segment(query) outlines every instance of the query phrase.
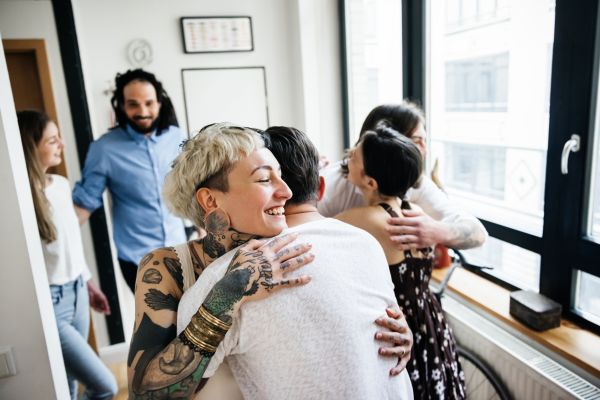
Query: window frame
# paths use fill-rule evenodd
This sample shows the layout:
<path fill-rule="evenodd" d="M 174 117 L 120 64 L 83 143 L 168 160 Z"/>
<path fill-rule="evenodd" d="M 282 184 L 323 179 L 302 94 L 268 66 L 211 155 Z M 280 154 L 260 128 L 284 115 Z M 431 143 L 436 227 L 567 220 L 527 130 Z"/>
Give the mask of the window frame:
<path fill-rule="evenodd" d="M 544 229 L 541 237 L 486 220 L 481 220 L 490 236 L 541 255 L 539 292 L 560 303 L 563 308 L 563 316 L 592 331 L 600 334 L 600 326 L 580 315 L 574 307 L 576 291 L 576 269 L 600 278 L 600 244 L 584 236 L 585 214 L 592 161 L 594 131 L 600 120 L 595 121 L 597 104 L 600 63 L 600 17 L 598 4 L 593 0 L 574 2 L 566 0 L 556 0 L 554 41 L 552 54 L 547 162 L 546 167 L 546 185 L 544 195 Z M 427 85 L 426 78 L 429 74 L 426 56 L 428 35 L 426 21 L 428 0 L 402 0 L 403 70 L 403 97 L 422 105 L 427 116 Z M 344 145 L 349 145 L 348 70 L 346 57 L 345 22 L 345 0 L 339 0 L 340 16 L 341 59 L 344 118 Z M 563 145 L 574 132 L 581 136 L 580 152 L 569 154 L 569 175 L 561 175 L 560 162 Z M 476 271 L 482 276 L 511 290 L 519 289 L 485 272 Z"/>

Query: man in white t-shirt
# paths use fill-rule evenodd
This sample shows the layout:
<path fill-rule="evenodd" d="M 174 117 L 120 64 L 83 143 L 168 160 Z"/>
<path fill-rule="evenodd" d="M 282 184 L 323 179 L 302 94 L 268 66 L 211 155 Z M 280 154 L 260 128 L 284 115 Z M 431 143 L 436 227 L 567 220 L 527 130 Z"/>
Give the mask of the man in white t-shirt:
<path fill-rule="evenodd" d="M 298 290 L 290 290 L 256 304 L 246 303 L 213 357 L 204 375 L 210 378 L 225 356 L 245 399 L 413 399 L 412 386 L 405 370 L 395 377 L 388 373 L 397 363 L 396 359 L 379 355 L 379 346 L 373 339 L 378 327 L 373 323 L 384 308 L 395 303 L 393 288 L 384 253 L 375 239 L 365 232 L 338 221 L 322 217 L 317 211 L 316 202 L 324 190 L 323 181 L 318 175 L 318 153 L 306 135 L 292 128 L 277 127 L 268 129 L 265 135 L 266 144 L 282 163 L 282 176 L 295 195 L 286 205 L 286 218 L 290 229 L 285 233 L 298 232 L 302 241 L 312 243 L 315 260 L 301 271 L 313 275 L 312 283 Z M 178 331 L 186 326 L 214 284 L 222 277 L 234 253 L 228 253 L 204 271 L 201 279 L 183 295 L 178 312 Z"/>

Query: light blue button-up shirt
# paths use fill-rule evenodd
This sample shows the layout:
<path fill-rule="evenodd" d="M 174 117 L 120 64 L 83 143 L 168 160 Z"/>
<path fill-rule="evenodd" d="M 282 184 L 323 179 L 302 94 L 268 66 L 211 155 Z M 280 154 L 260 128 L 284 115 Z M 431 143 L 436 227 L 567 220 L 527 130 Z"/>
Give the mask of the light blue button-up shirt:
<path fill-rule="evenodd" d="M 179 244 L 186 240 L 183 221 L 169 212 L 162 198 L 162 188 L 165 175 L 170 171 L 172 162 L 179 152 L 180 143 L 185 139 L 179 128 L 172 126 L 160 135 L 153 134 L 147 137 L 135 131 L 128 125 L 126 129 L 114 128 L 90 145 L 81 179 L 75 186 L 73 192 L 73 202 L 91 212 L 102 205 L 102 194 L 107 188 L 112 196 L 113 236 L 120 259 L 138 264 L 144 255 L 155 248 Z"/>

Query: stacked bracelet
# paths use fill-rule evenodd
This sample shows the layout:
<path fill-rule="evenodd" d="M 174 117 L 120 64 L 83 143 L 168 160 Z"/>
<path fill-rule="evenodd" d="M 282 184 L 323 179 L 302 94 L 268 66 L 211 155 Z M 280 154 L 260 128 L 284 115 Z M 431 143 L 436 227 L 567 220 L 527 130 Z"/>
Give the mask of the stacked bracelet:
<path fill-rule="evenodd" d="M 200 352 L 207 353 L 211 355 L 215 353 L 218 346 L 231 326 L 231 323 L 226 323 L 209 313 L 204 306 L 201 306 L 197 313 L 193 317 L 188 325 L 180 335 L 185 343 L 195 351 Z"/>

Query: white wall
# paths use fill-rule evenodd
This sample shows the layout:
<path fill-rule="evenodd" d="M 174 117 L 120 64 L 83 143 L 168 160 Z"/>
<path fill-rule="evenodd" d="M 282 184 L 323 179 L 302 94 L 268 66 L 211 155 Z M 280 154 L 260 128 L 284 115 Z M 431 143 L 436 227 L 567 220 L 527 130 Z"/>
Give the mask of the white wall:
<path fill-rule="evenodd" d="M 188 68 L 262 66 L 266 67 L 269 112 L 271 125 L 291 125 L 307 131 L 324 152 L 338 154 L 341 150 L 342 134 L 336 1 L 226 0 L 215 2 L 199 2 L 195 0 L 181 0 L 170 2 L 155 0 L 103 1 L 83 0 L 74 4 L 80 49 L 93 121 L 94 135 L 99 136 L 111 125 L 109 94 L 104 92 L 111 87 L 116 73 L 133 67 L 127 62 L 126 49 L 131 40 L 141 38 L 147 40 L 153 48 L 154 61 L 145 68 L 157 75 L 172 98 L 182 127 L 186 130 L 181 69 Z M 179 18 L 183 16 L 224 16 L 229 15 L 247 15 L 252 17 L 255 50 L 251 52 L 203 54 L 185 54 L 183 50 Z M 299 12 L 299 8 L 307 8 L 309 12 Z"/>
<path fill-rule="evenodd" d="M 110 0 L 99 2 L 92 0 L 84 0 L 77 3 L 76 20 L 88 94 L 91 98 L 91 110 L 94 117 L 94 135 L 102 135 L 111 124 L 109 117 L 109 95 L 103 93 L 113 83 L 116 72 L 122 72 L 132 67 L 126 57 L 127 46 L 131 40 L 141 38 L 147 40 L 153 48 L 154 60 L 146 69 L 155 73 L 171 96 L 182 127 L 186 130 L 181 72 L 183 68 L 231 67 L 238 66 L 266 66 L 269 107 L 271 123 L 297 125 L 303 125 L 292 88 L 298 74 L 297 69 L 290 61 L 295 47 L 286 33 L 290 22 L 290 2 L 275 0 L 200 2 L 193 0 L 182 0 L 170 2 L 159 0 Z M 204 54 L 184 54 L 183 49 L 179 18 L 183 16 L 207 16 L 212 15 L 248 15 L 252 17 L 255 50 L 251 52 Z"/>
<path fill-rule="evenodd" d="M 333 160 L 340 158 L 343 152 L 343 117 L 342 113 L 340 47 L 337 1 L 333 0 L 297 0 L 301 71 L 300 85 L 296 91 L 298 98 L 302 100 L 305 129 L 322 154 L 326 155 Z"/>
<path fill-rule="evenodd" d="M 0 399 L 37 398 L 42 394 L 44 398 L 54 398 L 65 399 L 69 396 L 62 356 L 52 306 L 45 267 L 28 180 L 5 59 L 3 50 L 0 54 L 0 182 L 3 192 L 0 214 L 2 221 L 0 225 L 0 254 L 4 255 L 0 267 L 3 278 L 0 282 L 0 346 L 13 346 L 17 375 L 0 380 Z"/>

